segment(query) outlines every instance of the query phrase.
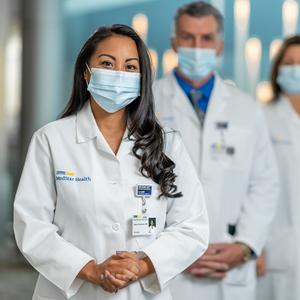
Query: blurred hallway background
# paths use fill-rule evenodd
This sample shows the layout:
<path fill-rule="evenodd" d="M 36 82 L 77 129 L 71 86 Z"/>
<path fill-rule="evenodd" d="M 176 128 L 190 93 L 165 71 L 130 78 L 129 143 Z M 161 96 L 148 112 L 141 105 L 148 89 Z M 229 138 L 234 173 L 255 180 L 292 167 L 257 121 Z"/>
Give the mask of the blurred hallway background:
<path fill-rule="evenodd" d="M 178 6 L 191 1 L 181 0 L 0 0 L 0 300 L 30 300 L 37 275 L 25 262 L 17 250 L 14 240 L 12 226 L 12 210 L 13 200 L 29 141 L 34 131 L 45 124 L 55 119 L 64 107 L 70 93 L 73 67 L 77 54 L 83 43 L 97 27 L 117 23 L 132 25 L 140 34 L 149 47 L 158 78 L 170 70 L 176 63 L 176 56 L 170 48 L 170 36 L 172 32 L 172 19 Z M 221 10 L 225 17 L 225 53 L 219 64 L 219 71 L 223 77 L 255 96 L 260 101 L 266 101 L 271 97 L 268 79 L 270 62 L 283 38 L 300 31 L 300 22 L 298 16 L 300 0 L 209 0 Z"/>

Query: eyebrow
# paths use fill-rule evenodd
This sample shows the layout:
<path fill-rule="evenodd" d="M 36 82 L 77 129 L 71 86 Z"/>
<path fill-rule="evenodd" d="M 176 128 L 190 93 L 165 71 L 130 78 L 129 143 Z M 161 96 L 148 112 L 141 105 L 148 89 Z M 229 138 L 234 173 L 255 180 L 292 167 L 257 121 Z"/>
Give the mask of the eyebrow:
<path fill-rule="evenodd" d="M 178 34 L 180 34 L 195 35 L 195 33 L 193 33 L 186 31 L 182 31 Z M 214 35 L 214 32 L 207 32 L 202 34 L 203 36 Z"/>
<path fill-rule="evenodd" d="M 124 62 L 126 62 L 130 61 L 135 60 L 139 62 L 139 59 L 137 58 L 128 58 L 130 59 L 126 59 L 126 61 Z"/>
<path fill-rule="evenodd" d="M 103 57 L 101 56 L 105 56 L 109 57 L 115 61 L 117 59 L 115 57 L 109 54 L 100 54 L 99 56 L 98 54 L 98 58 Z M 130 60 L 135 60 L 139 62 L 139 59 L 137 58 L 129 58 L 124 62 L 132 61 Z"/>

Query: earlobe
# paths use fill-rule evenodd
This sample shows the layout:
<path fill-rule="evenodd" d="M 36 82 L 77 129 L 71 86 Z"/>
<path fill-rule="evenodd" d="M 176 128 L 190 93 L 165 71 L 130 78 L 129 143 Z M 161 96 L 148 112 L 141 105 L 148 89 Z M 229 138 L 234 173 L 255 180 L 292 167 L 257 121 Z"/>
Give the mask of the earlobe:
<path fill-rule="evenodd" d="M 173 51 L 177 53 L 177 48 L 176 37 L 172 37 L 171 40 L 171 44 Z"/>
<path fill-rule="evenodd" d="M 89 75 L 86 69 L 83 74 L 84 79 L 85 81 L 89 81 Z"/>
<path fill-rule="evenodd" d="M 217 54 L 219 55 L 217 56 L 221 56 L 223 54 L 224 50 L 224 43 L 223 39 L 220 43 L 219 49 Z"/>

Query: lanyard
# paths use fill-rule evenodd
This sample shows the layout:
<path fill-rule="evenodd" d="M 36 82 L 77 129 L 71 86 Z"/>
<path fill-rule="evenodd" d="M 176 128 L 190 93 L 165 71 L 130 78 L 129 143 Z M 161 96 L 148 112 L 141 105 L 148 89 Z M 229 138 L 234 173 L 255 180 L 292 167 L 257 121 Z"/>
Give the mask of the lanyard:
<path fill-rule="evenodd" d="M 137 184 L 136 186 L 135 195 L 136 197 L 141 198 L 141 210 L 138 203 L 138 213 L 146 214 L 147 212 L 147 198 L 151 197 L 152 193 L 152 185 L 141 184 Z"/>

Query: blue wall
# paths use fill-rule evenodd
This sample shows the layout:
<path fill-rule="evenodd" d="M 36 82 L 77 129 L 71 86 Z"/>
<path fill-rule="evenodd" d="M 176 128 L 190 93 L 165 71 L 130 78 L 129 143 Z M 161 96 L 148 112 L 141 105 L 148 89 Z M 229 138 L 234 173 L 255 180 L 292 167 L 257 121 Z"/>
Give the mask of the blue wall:
<path fill-rule="evenodd" d="M 149 0 L 143 2 L 104 9 L 99 8 L 92 11 L 74 14 L 70 13 L 66 13 L 64 31 L 65 29 L 65 43 L 66 55 L 65 59 L 66 75 L 70 83 L 73 70 L 73 66 L 78 52 L 82 45 L 91 33 L 98 27 L 102 25 L 110 25 L 116 23 L 122 23 L 130 25 L 134 15 L 138 13 L 143 13 L 147 15 L 149 22 L 148 46 L 155 49 L 158 53 L 160 58 L 165 50 L 170 47 L 170 39 L 172 20 L 178 6 L 191 1 L 183 0 Z M 255 36 L 261 39 L 263 47 L 263 55 L 261 67 L 261 80 L 267 80 L 269 71 L 269 47 L 272 40 L 276 38 L 282 38 L 282 22 L 281 20 L 283 0 L 251 0 L 250 32 L 249 36 Z M 233 79 L 233 62 L 234 54 L 233 50 L 234 42 L 234 25 L 233 8 L 234 0 L 226 0 L 225 15 L 225 50 L 223 62 L 220 72 L 223 77 Z M 161 76 L 161 71 L 160 69 L 157 76 Z M 298 32 L 300 27 L 298 26 Z"/>

